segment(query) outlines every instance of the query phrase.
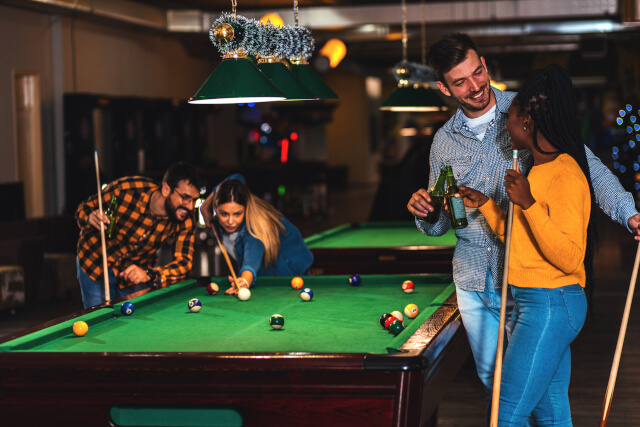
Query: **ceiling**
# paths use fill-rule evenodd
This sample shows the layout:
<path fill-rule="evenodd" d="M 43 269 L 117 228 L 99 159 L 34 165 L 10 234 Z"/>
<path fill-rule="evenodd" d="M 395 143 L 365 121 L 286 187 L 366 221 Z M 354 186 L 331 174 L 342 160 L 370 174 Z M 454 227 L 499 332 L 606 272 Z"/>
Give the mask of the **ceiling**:
<path fill-rule="evenodd" d="M 606 79 L 611 71 L 611 63 L 618 43 L 637 43 L 640 39 L 640 0 L 406 0 L 408 37 L 407 60 L 420 63 L 427 48 L 444 34 L 461 31 L 470 34 L 487 60 L 492 76 L 505 80 L 524 78 L 538 63 L 558 62 L 570 69 L 571 73 L 588 83 Z M 402 19 L 401 0 L 299 0 L 298 5 L 299 25 L 309 28 L 316 42 L 316 53 L 329 38 L 337 37 L 347 45 L 347 55 L 339 67 L 351 71 L 391 76 L 390 69 L 402 59 L 401 29 Z M 217 52 L 208 39 L 208 29 L 222 12 L 232 12 L 232 0 L 0 0 L 4 3 L 65 13 L 81 13 L 111 22 L 142 27 L 155 31 L 167 32 L 182 40 L 191 54 L 200 57 L 217 57 Z M 290 0 L 237 0 L 237 14 L 258 19 L 267 12 L 277 12 L 288 25 L 294 25 L 294 2 Z"/>

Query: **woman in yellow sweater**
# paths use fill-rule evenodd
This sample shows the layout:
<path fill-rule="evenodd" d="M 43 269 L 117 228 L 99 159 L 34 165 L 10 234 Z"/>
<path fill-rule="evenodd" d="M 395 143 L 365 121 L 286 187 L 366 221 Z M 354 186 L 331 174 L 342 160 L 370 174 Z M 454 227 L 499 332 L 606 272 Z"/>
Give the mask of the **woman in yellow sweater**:
<path fill-rule="evenodd" d="M 533 72 L 511 104 L 506 127 L 510 135 L 513 148 L 529 150 L 533 157 L 533 166 L 526 177 L 517 170 L 507 170 L 504 183 L 508 196 L 514 204 L 514 210 L 508 278 L 515 304 L 511 320 L 511 335 L 504 355 L 499 412 L 499 426 L 525 426 L 530 416 L 534 416 L 538 426 L 572 426 L 568 394 L 571 367 L 570 346 L 582 327 L 586 316 L 587 304 L 584 288 L 592 279 L 593 245 L 595 226 L 593 215 L 594 196 L 584 147 L 578 125 L 575 100 L 570 78 L 560 66 L 552 65 Z M 494 201 L 476 190 L 462 187 L 460 192 L 466 206 L 478 208 L 494 232 L 504 241 L 506 229 L 506 215 Z"/>

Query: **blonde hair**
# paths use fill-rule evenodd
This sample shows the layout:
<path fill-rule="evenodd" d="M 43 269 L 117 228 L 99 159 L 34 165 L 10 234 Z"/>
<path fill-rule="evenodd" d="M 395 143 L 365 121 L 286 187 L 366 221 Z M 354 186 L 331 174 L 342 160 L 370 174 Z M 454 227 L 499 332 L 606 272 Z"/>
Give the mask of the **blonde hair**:
<path fill-rule="evenodd" d="M 222 181 L 218 187 L 214 195 L 214 206 L 217 207 L 223 204 L 233 202 L 245 207 L 245 222 L 249 234 L 263 243 L 265 250 L 263 264 L 267 266 L 276 262 L 280 249 L 280 233 L 286 230 L 280 219 L 284 216 L 271 205 L 265 201 L 251 193 L 248 187 L 240 181 L 233 179 Z"/>

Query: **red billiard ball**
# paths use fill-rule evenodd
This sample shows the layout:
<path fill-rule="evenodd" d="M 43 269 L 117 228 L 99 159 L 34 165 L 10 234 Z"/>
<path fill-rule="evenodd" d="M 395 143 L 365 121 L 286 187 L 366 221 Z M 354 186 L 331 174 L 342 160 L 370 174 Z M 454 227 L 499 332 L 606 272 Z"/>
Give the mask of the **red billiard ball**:
<path fill-rule="evenodd" d="M 215 295 L 218 293 L 219 289 L 219 288 L 218 284 L 214 282 L 210 282 L 207 286 L 206 288 L 207 292 L 211 295 Z"/>
<path fill-rule="evenodd" d="M 407 280 L 402 283 L 402 290 L 406 293 L 410 293 L 414 292 L 415 287 L 414 283 L 410 280 Z"/>
<path fill-rule="evenodd" d="M 398 320 L 393 316 L 389 316 L 385 321 L 385 329 L 389 330 L 389 327 L 393 321 Z"/>

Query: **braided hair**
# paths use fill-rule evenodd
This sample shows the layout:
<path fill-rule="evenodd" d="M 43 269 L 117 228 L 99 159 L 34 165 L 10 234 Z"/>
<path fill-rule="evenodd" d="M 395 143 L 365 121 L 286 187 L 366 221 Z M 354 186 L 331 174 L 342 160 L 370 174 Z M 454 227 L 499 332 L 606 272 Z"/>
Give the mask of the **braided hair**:
<path fill-rule="evenodd" d="M 552 154 L 556 152 L 565 153 L 573 157 L 580 167 L 588 181 L 591 199 L 591 205 L 590 218 L 587 230 L 587 244 L 584 262 L 586 277 L 585 291 L 589 302 L 590 311 L 593 312 L 593 260 L 598 238 L 595 219 L 596 211 L 595 197 L 584 145 L 579 127 L 576 101 L 571 80 L 567 71 L 560 66 L 553 64 L 533 72 L 526 81 L 514 100 L 517 104 L 520 112 L 527 112 L 533 120 L 533 144 L 538 151 L 545 154 Z M 547 140 L 558 150 L 554 152 L 546 152 L 540 149 L 538 142 L 538 132 L 542 133 Z"/>

